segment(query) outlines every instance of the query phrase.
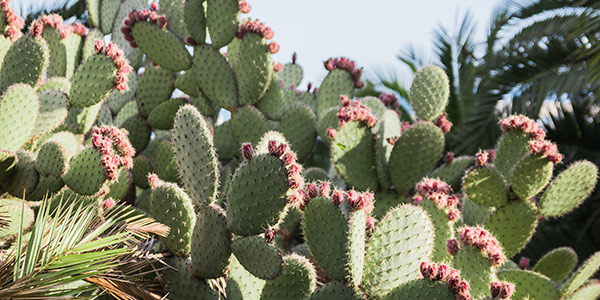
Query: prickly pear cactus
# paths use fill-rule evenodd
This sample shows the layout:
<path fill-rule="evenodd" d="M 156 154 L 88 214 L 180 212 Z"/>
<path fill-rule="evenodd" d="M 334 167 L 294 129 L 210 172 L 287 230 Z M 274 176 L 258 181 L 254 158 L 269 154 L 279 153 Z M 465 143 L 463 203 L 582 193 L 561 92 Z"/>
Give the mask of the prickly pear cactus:
<path fill-rule="evenodd" d="M 9 9 L 7 0 L 0 0 L 0 103 L 0 221 L 7 214 L 8 225 L 0 228 L 0 248 L 12 247 L 21 224 L 26 233 L 37 214 L 36 202 L 48 197 L 62 197 L 66 201 L 102 203 L 109 199 L 131 205 L 171 228 L 151 249 L 166 258 L 160 275 L 168 299 L 458 299 L 566 299 L 593 300 L 600 296 L 598 282 L 590 279 L 600 267 L 600 253 L 580 258 L 569 248 L 562 247 L 549 252 L 533 266 L 514 263 L 535 232 L 540 219 L 563 217 L 585 201 L 597 185 L 598 167 L 587 161 L 575 161 L 563 169 L 562 156 L 535 121 L 520 115 L 504 117 L 499 124 L 502 134 L 496 147 L 468 156 L 445 151 L 445 135 L 453 128 L 444 111 L 449 98 L 449 81 L 443 69 L 429 65 L 416 73 L 408 99 L 416 116 L 400 116 L 398 99 L 392 94 L 362 98 L 353 97 L 363 86 L 361 66 L 345 57 L 324 60 L 326 75 L 320 85 L 304 81 L 297 54 L 285 65 L 272 60 L 280 45 L 272 41 L 273 30 L 263 23 L 239 17 L 252 9 L 245 0 L 164 0 L 147 5 L 146 1 L 87 0 L 90 28 L 68 23 L 57 15 L 40 16 L 21 34 L 24 22 Z"/>

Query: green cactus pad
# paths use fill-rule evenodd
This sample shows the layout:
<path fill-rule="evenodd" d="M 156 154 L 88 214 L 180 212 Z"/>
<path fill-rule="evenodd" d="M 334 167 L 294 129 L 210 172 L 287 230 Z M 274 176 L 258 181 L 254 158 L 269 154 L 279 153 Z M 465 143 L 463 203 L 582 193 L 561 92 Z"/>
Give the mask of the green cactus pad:
<path fill-rule="evenodd" d="M 436 262 L 450 262 L 451 257 L 446 248 L 447 240 L 452 239 L 453 237 L 454 227 L 453 222 L 448 221 L 446 217 L 446 211 L 437 207 L 437 205 L 432 201 L 425 199 L 419 204 L 428 215 L 434 227 L 435 232 L 434 249 L 431 261 Z"/>
<path fill-rule="evenodd" d="M 296 90 L 289 89 L 285 88 L 283 88 L 283 96 L 284 108 L 286 108 L 296 103 L 301 101 L 300 96 Z"/>
<path fill-rule="evenodd" d="M 239 50 L 235 52 L 237 57 L 232 58 L 235 62 L 240 102 L 243 104 L 256 104 L 264 95 L 269 87 L 272 76 L 272 69 L 269 50 L 265 41 L 260 34 L 249 33 L 244 35 L 239 46 Z"/>
<path fill-rule="evenodd" d="M 206 15 L 204 7 L 204 0 L 186 0 L 183 12 L 184 14 L 183 19 L 186 25 L 187 30 L 195 42 L 202 44 L 206 41 Z"/>
<path fill-rule="evenodd" d="M 329 144 L 332 140 L 330 138 L 327 134 L 327 128 L 339 129 L 339 120 L 337 115 L 340 108 L 336 106 L 329 109 L 323 116 L 319 117 L 317 126 L 317 130 L 319 135 L 323 140 Z"/>
<path fill-rule="evenodd" d="M 515 291 L 511 299 L 518 300 L 531 299 L 558 300 L 560 297 L 559 292 L 555 284 L 546 276 L 527 270 L 507 270 L 498 272 L 498 278 L 501 280 L 510 282 L 515 285 Z"/>
<path fill-rule="evenodd" d="M 381 115 L 378 123 L 379 127 L 376 137 L 375 147 L 376 163 L 376 168 L 378 177 L 380 184 L 383 188 L 389 189 L 392 185 L 388 163 L 393 147 L 387 140 L 389 138 L 393 139 L 401 135 L 401 124 L 398 116 L 396 112 L 391 110 L 387 110 Z"/>
<path fill-rule="evenodd" d="M 131 171 L 133 179 L 133 183 L 137 186 L 143 189 L 148 189 L 149 187 L 147 175 L 154 172 L 153 166 L 149 158 L 148 158 L 142 154 L 138 154 L 134 159 L 134 165 Z"/>
<path fill-rule="evenodd" d="M 98 115 L 103 103 L 100 102 L 95 105 L 83 108 L 79 108 L 72 106 L 70 108 L 66 118 L 62 125 L 61 125 L 55 130 L 60 131 L 70 131 L 76 134 L 84 134 L 88 132 L 95 123 Z"/>
<path fill-rule="evenodd" d="M 148 125 L 146 120 L 140 116 L 136 115 L 129 118 L 121 124 L 121 127 L 125 129 L 129 132 L 128 137 L 132 145 L 137 153 L 141 153 L 145 149 L 148 144 L 150 140 L 151 134 L 151 129 Z"/>
<path fill-rule="evenodd" d="M 140 77 L 137 90 L 136 91 L 136 101 L 138 105 L 138 112 L 144 117 L 148 117 L 152 110 L 162 103 L 169 99 L 173 91 L 174 87 L 173 88 L 174 77 L 172 72 L 166 69 L 152 66 L 145 69 L 145 70 Z"/>
<path fill-rule="evenodd" d="M 35 190 L 39 181 L 39 175 L 35 168 L 35 162 L 33 154 L 29 152 L 19 150 L 16 153 L 17 161 L 11 176 L 6 181 L 2 182 L 2 186 L 6 192 L 18 198 L 22 198 Z"/>
<path fill-rule="evenodd" d="M 513 170 L 512 183 L 512 189 L 518 197 L 524 200 L 530 199 L 543 190 L 546 185 L 550 182 L 553 172 L 553 163 L 544 157 L 534 156 L 527 156 L 516 165 Z"/>
<path fill-rule="evenodd" d="M 332 142 L 331 149 L 331 155 L 333 164 L 338 172 L 348 185 L 360 190 L 367 190 L 376 191 L 378 186 L 377 173 L 375 167 L 375 161 L 374 140 L 371 131 L 363 123 L 356 121 L 352 121 L 339 128 L 336 139 Z"/>
<path fill-rule="evenodd" d="M 86 7 L 87 7 L 90 24 L 94 27 L 99 27 L 100 23 L 100 9 L 101 1 L 99 0 L 86 0 Z"/>
<path fill-rule="evenodd" d="M 267 154 L 269 153 L 268 148 L 268 143 L 270 140 L 274 140 L 278 143 L 283 143 L 288 144 L 288 142 L 284 136 L 280 132 L 271 130 L 271 131 L 266 132 L 262 137 L 254 149 L 256 154 Z"/>
<path fill-rule="evenodd" d="M 47 43 L 50 55 L 49 60 L 49 64 L 47 70 L 48 77 L 60 76 L 68 78 L 70 76 L 66 76 L 66 65 L 67 55 L 66 50 L 64 46 L 61 42 L 60 34 L 55 28 L 47 27 L 43 32 L 42 36 Z"/>
<path fill-rule="evenodd" d="M 508 258 L 512 257 L 522 249 L 528 242 L 531 238 L 534 232 L 538 222 L 535 204 L 529 201 L 517 201 L 510 202 L 506 205 L 497 209 L 489 218 L 484 225 L 498 240 L 503 247 L 505 253 Z"/>
<path fill-rule="evenodd" d="M 264 113 L 266 117 L 272 120 L 280 120 L 284 112 L 285 106 L 283 100 L 283 90 L 280 83 L 276 78 L 276 74 L 273 74 L 268 88 L 265 94 L 256 105 L 258 109 L 259 109 Z"/>
<path fill-rule="evenodd" d="M 282 117 L 281 122 L 281 130 L 289 142 L 291 147 L 297 153 L 299 161 L 302 161 L 308 157 L 311 153 L 317 136 L 316 127 L 316 117 L 312 110 L 307 105 L 299 103 L 288 108 Z"/>
<path fill-rule="evenodd" d="M 37 88 L 37 92 L 40 93 L 44 91 L 51 90 L 57 90 L 63 92 L 63 93 L 68 95 L 70 91 L 71 87 L 71 83 L 67 78 L 61 77 L 53 77 L 51 78 L 45 79 L 41 85 Z"/>
<path fill-rule="evenodd" d="M 192 69 L 195 75 L 201 90 L 210 100 L 219 106 L 225 108 L 230 109 L 236 106 L 238 102 L 238 94 L 237 85 L 233 71 L 226 58 L 216 49 L 208 45 L 202 45 L 195 47 L 194 53 L 193 64 Z M 212 0 L 217 2 L 222 0 Z"/>
<path fill-rule="evenodd" d="M 230 245 L 232 237 L 231 233 L 226 229 L 226 219 L 223 210 L 219 207 L 210 205 L 199 210 L 196 216 L 196 223 L 193 231 L 191 248 L 192 266 L 192 271 L 194 275 L 202 278 L 217 278 L 223 276 L 229 263 L 229 259 L 231 255 Z"/>
<path fill-rule="evenodd" d="M 259 299 L 263 287 L 266 282 L 254 276 L 245 269 L 233 255 L 232 257 L 231 270 L 230 272 L 226 289 L 227 295 L 227 299 L 230 300 Z"/>
<path fill-rule="evenodd" d="M 411 189 L 428 173 L 439 158 L 442 152 L 444 145 L 444 136 L 441 130 L 432 123 L 428 122 L 424 122 L 411 125 L 396 142 L 390 156 L 389 165 L 392 183 L 397 191 L 402 194 L 407 192 Z"/>
<path fill-rule="evenodd" d="M 132 48 L 121 31 L 121 29 L 124 24 L 125 19 L 127 19 L 129 13 L 135 10 L 141 10 L 147 7 L 147 0 L 124 0 L 121 4 L 113 25 L 111 40 L 112 42 L 117 44 L 122 51 L 123 51 L 131 66 L 135 69 L 139 68 L 142 62 L 143 54 L 139 48 Z"/>
<path fill-rule="evenodd" d="M 121 91 L 122 90 L 113 89 L 106 101 L 110 108 L 113 113 L 118 113 L 124 105 L 130 102 L 135 95 L 138 85 L 138 77 L 137 72 L 130 72 L 127 74 L 128 78 L 128 83 L 129 89 Z M 137 106 L 136 108 L 136 115 L 137 113 Z"/>
<path fill-rule="evenodd" d="M 219 159 L 225 160 L 229 160 L 238 154 L 239 150 L 239 145 L 235 139 L 231 127 L 231 121 L 229 120 L 214 127 L 214 140 L 216 151 L 218 155 Z"/>
<path fill-rule="evenodd" d="M 284 65 L 283 69 L 277 74 L 279 80 L 276 80 L 279 82 L 280 80 L 283 81 L 283 86 L 287 88 L 291 86 L 298 87 L 302 80 L 303 74 L 303 70 L 301 66 L 297 64 L 293 63 L 289 63 Z"/>
<path fill-rule="evenodd" d="M 392 291 L 382 298 L 384 300 L 433 300 L 431 299 L 440 300 L 455 300 L 455 295 L 448 288 L 444 282 L 438 281 L 434 282 L 427 279 L 417 279 L 404 284 L 392 290 Z"/>
<path fill-rule="evenodd" d="M 600 267 L 600 252 L 596 252 L 589 258 L 579 266 L 579 267 L 572 275 L 562 287 L 560 292 L 562 296 L 568 295 L 576 291 L 580 287 L 598 271 Z"/>
<path fill-rule="evenodd" d="M 308 168 L 303 171 L 303 176 L 307 182 L 313 182 L 321 180 L 322 181 L 328 181 L 329 177 L 326 171 L 320 168 L 316 167 L 310 167 L 312 168 Z"/>
<path fill-rule="evenodd" d="M 219 108 L 200 92 L 199 92 L 197 97 L 190 97 L 189 102 L 198 109 L 198 110 L 204 117 L 208 118 L 217 119 L 218 115 Z"/>
<path fill-rule="evenodd" d="M 132 190 L 133 186 L 133 179 L 131 174 L 128 169 L 122 168 L 120 171 L 119 176 L 116 181 L 111 182 L 108 187 L 109 191 L 105 198 L 112 198 L 115 200 L 124 200 L 127 196 Z"/>
<path fill-rule="evenodd" d="M 425 211 L 418 207 L 410 205 L 401 205 L 391 211 L 377 224 L 367 245 L 365 257 L 365 267 L 363 281 L 364 292 L 372 297 L 381 298 L 399 286 L 419 277 L 419 266 L 422 261 L 429 261 L 433 252 L 434 242 L 434 228 Z"/>
<path fill-rule="evenodd" d="M 342 281 L 349 277 L 356 286 L 361 283 L 364 260 L 365 223 L 366 217 L 362 210 L 350 214 L 348 222 L 342 212 L 329 198 L 319 197 L 310 200 L 305 209 L 302 224 L 305 239 L 316 262 L 331 278 Z"/>
<path fill-rule="evenodd" d="M 163 180 L 171 182 L 179 182 L 179 180 L 177 165 L 174 158 L 174 153 L 173 146 L 170 141 L 165 140 L 160 141 L 153 159 L 152 162 L 154 163 L 157 175 Z"/>
<path fill-rule="evenodd" d="M 483 225 L 487 220 L 493 211 L 493 209 L 485 206 L 480 205 L 474 202 L 467 197 L 463 195 L 462 200 L 461 214 L 462 212 L 462 220 L 464 224 L 470 226 Z"/>
<path fill-rule="evenodd" d="M 351 97 L 354 91 L 354 81 L 348 71 L 340 69 L 336 69 L 328 73 L 328 74 L 323 80 L 319 88 L 317 96 L 317 115 L 319 119 L 323 117 L 328 110 L 333 107 L 339 106 L 340 102 L 340 96 L 345 95 Z"/>
<path fill-rule="evenodd" d="M 19 149 L 29 138 L 33 131 L 39 111 L 39 99 L 34 90 L 30 86 L 23 84 L 16 84 L 9 88 L 0 99 L 0 128 L 2 128 L 2 133 L 0 136 L 0 149 L 10 150 L 13 151 Z"/>
<path fill-rule="evenodd" d="M 96 120 L 96 125 L 100 126 L 103 125 L 109 125 L 109 126 L 113 124 L 112 115 L 112 113 L 107 103 L 106 102 L 102 103 L 102 104 Z"/>
<path fill-rule="evenodd" d="M 332 299 L 339 300 L 360 300 L 365 298 L 364 295 L 360 295 L 359 292 L 348 286 L 342 282 L 332 281 L 319 288 L 308 297 L 308 300 L 328 300 Z"/>
<path fill-rule="evenodd" d="M 552 217 L 559 216 L 568 213 L 583 202 L 592 192 L 597 182 L 598 168 L 592 163 L 588 161 L 579 161 L 574 163 L 567 169 L 559 174 L 548 187 L 541 198 L 540 203 L 540 212 L 542 216 Z"/>
<path fill-rule="evenodd" d="M 239 5 L 237 0 L 207 0 L 206 17 L 206 24 L 213 47 L 220 48 L 228 44 L 236 35 L 239 25 Z"/>
<path fill-rule="evenodd" d="M 316 97 L 314 93 L 313 92 L 305 91 L 307 92 L 303 92 L 300 97 L 300 102 L 301 102 L 309 106 L 313 111 L 314 112 L 316 112 Z"/>
<path fill-rule="evenodd" d="M 97 23 L 95 26 L 100 28 L 103 34 L 110 34 L 112 30 L 115 19 L 119 10 L 121 1 L 119 0 L 102 0 L 100 5 L 99 20 L 99 27 Z"/>
<path fill-rule="evenodd" d="M 15 238 L 21 229 L 21 219 L 22 223 L 23 231 L 26 231 L 32 225 L 35 218 L 34 212 L 30 206 L 25 201 L 16 199 L 0 199 L 0 212 L 4 213 L 8 218 L 8 226 L 0 228 L 0 242 Z"/>
<path fill-rule="evenodd" d="M 174 300 L 187 300 L 191 299 L 200 300 L 213 300 L 220 299 L 216 292 L 212 289 L 206 280 L 195 277 L 190 271 L 190 260 L 177 257 L 170 257 L 165 262 L 175 269 L 167 269 L 161 272 L 163 277 L 166 282 L 165 288 L 168 293 L 169 291 L 168 298 Z"/>
<path fill-rule="evenodd" d="M 149 22 L 137 22 L 131 27 L 131 32 L 138 47 L 155 63 L 166 69 L 173 71 L 182 71 L 190 68 L 192 60 L 191 56 L 185 47 L 185 44 L 169 31 Z"/>
<path fill-rule="evenodd" d="M 268 280 L 274 279 L 282 273 L 284 264 L 280 251 L 275 247 L 265 241 L 262 235 L 255 235 L 253 236 L 241 237 L 234 240 L 231 244 L 231 250 L 241 265 L 249 272 L 253 275 L 261 279 Z"/>
<path fill-rule="evenodd" d="M 162 0 L 160 3 L 160 12 L 164 14 L 168 20 L 167 25 L 167 29 L 171 32 L 180 40 L 185 41 L 190 35 L 187 29 L 185 21 L 185 16 L 186 0 Z"/>
<path fill-rule="evenodd" d="M 114 80 L 116 76 L 117 69 L 113 61 L 107 56 L 103 54 L 97 54 L 90 57 L 79 66 L 73 78 L 73 82 L 70 94 L 70 102 L 74 107 L 83 108 L 91 106 L 101 102 L 107 98 L 114 87 Z"/>
<path fill-rule="evenodd" d="M 193 105 L 186 105 L 180 109 L 175 117 L 173 135 L 173 147 L 176 161 L 182 181 L 186 190 L 192 199 L 195 205 L 206 205 L 215 200 L 217 196 L 218 184 L 218 162 L 213 145 L 212 136 L 210 132 L 206 121 Z"/>
<path fill-rule="evenodd" d="M 238 143 L 248 142 L 257 143 L 260 139 L 268 130 L 268 126 L 267 121 L 263 114 L 259 110 L 252 106 L 245 106 L 237 109 L 231 118 L 231 127 L 233 135 Z"/>
<path fill-rule="evenodd" d="M 78 194 L 87 195 L 92 195 L 99 191 L 106 180 L 105 174 L 105 170 L 101 162 L 100 154 L 96 148 L 88 147 L 81 151 L 71 159 L 69 169 L 63 178 L 66 185 Z"/>
<path fill-rule="evenodd" d="M 530 139 L 528 135 L 520 131 L 510 131 L 503 134 L 498 142 L 496 156 L 494 160 L 494 165 L 509 184 L 511 180 L 514 166 L 526 155 L 528 154 L 529 148 L 529 143 Z"/>
<path fill-rule="evenodd" d="M 568 247 L 560 247 L 562 248 L 557 248 L 547 253 L 537 262 L 533 268 L 533 271 L 546 275 L 555 282 L 559 283 L 567 278 L 577 265 L 577 255 L 575 251 Z"/>
<path fill-rule="evenodd" d="M 475 161 L 473 157 L 467 156 L 461 156 L 453 159 L 450 164 L 444 164 L 439 167 L 433 171 L 429 177 L 433 178 L 437 178 L 449 184 L 455 190 L 460 190 L 463 176 L 464 176 L 466 170 L 473 165 Z"/>
<path fill-rule="evenodd" d="M 399 196 L 395 191 L 391 190 L 382 190 L 375 193 L 375 206 L 373 212 L 373 216 L 378 219 L 382 218 L 387 214 L 389 210 L 396 206 L 400 204 L 405 204 L 412 203 L 412 200 L 409 198 Z"/>
<path fill-rule="evenodd" d="M 168 226 L 170 230 L 169 234 L 162 240 L 167 248 L 176 254 L 183 257 L 189 254 L 191 250 L 191 242 L 196 219 L 192 202 L 185 192 L 174 183 L 167 183 L 163 182 L 153 189 L 150 202 L 151 214 L 157 221 Z"/>
<path fill-rule="evenodd" d="M 200 92 L 196 78 L 192 70 L 187 70 L 187 71 L 178 76 L 174 83 L 175 88 L 179 89 L 188 95 L 196 97 L 200 94 Z"/>
<path fill-rule="evenodd" d="M 0 38 L 0 67 L 3 63 L 3 61 L 5 56 L 9 49 L 12 44 L 11 40 L 7 37 L 3 37 L 5 36 L 1 37 Z M 0 25 L 0 27 L 4 28 L 4 27 Z"/>
<path fill-rule="evenodd" d="M 81 51 L 82 52 L 81 56 L 81 60 L 84 61 L 93 55 L 96 54 L 94 48 L 96 40 L 103 40 L 104 36 L 104 34 L 97 28 L 91 28 L 88 32 L 85 38 Z"/>
<path fill-rule="evenodd" d="M 311 263 L 306 258 L 293 254 L 284 257 L 284 265 L 282 274 L 273 280 L 267 281 L 263 288 L 260 299 L 263 300 L 278 300 L 282 299 L 293 300 L 304 300 L 315 290 L 316 284 L 316 276 L 315 271 Z"/>
<path fill-rule="evenodd" d="M 450 89 L 449 80 L 444 70 L 436 66 L 426 66 L 417 72 L 410 88 L 409 97 L 410 103 L 415 111 L 416 115 L 423 120 L 431 121 L 433 120 L 443 113 L 448 101 Z"/>
<path fill-rule="evenodd" d="M 74 135 L 73 133 L 65 131 L 57 132 L 50 136 L 45 142 L 50 142 L 54 141 L 59 143 L 62 147 L 72 155 L 78 153 L 81 148 L 81 139 Z"/>
<path fill-rule="evenodd" d="M 475 203 L 488 207 L 499 207 L 505 205 L 508 201 L 508 193 L 503 179 L 500 173 L 492 167 L 488 166 L 483 166 L 481 167 L 473 168 L 467 171 L 463 179 L 463 188 L 466 196 Z"/>
<path fill-rule="evenodd" d="M 568 300 L 582 300 L 597 299 L 600 295 L 600 282 L 598 281 L 591 281 L 590 283 L 578 290 L 573 294 L 566 298 Z"/>
<path fill-rule="evenodd" d="M 9 86 L 18 83 L 23 83 L 32 86 L 36 86 L 40 81 L 43 75 L 46 71 L 49 63 L 49 51 L 47 43 L 41 38 L 36 38 L 29 35 L 25 35 L 17 40 L 9 49 L 4 58 L 0 74 L 0 93 L 4 93 Z"/>
<path fill-rule="evenodd" d="M 163 130 L 168 130 L 173 128 L 174 118 L 179 108 L 188 103 L 187 99 L 181 98 L 175 98 L 167 100 L 159 105 L 154 109 L 152 111 L 148 117 L 148 124 L 153 128 Z"/>
<path fill-rule="evenodd" d="M 125 103 L 115 116 L 113 120 L 114 125 L 118 127 L 122 127 L 123 123 L 130 118 L 134 116 L 138 115 L 138 106 L 137 101 L 130 101 L 126 103 Z"/>
<path fill-rule="evenodd" d="M 71 154 L 67 151 L 57 142 L 53 141 L 49 141 L 42 144 L 36 158 L 35 167 L 39 174 L 43 176 L 47 176 L 62 177 L 65 173 L 68 167 L 68 163 L 71 156 Z"/>
<path fill-rule="evenodd" d="M 235 172 L 228 190 L 227 207 L 228 227 L 233 233 L 241 235 L 248 235 L 259 234 L 267 227 L 276 223 L 286 204 L 286 193 L 288 190 L 288 179 L 285 167 L 279 159 L 269 154 L 260 154 L 255 156 L 250 160 L 241 164 Z M 269 187 L 267 190 L 263 187 Z"/>
<path fill-rule="evenodd" d="M 377 98 L 372 96 L 368 96 L 360 99 L 360 103 L 370 109 L 370 113 L 378 120 L 381 120 L 382 116 L 386 111 L 395 112 L 391 110 L 386 109 L 385 105 Z M 370 128 L 375 135 L 379 130 L 381 122 L 377 122 L 374 127 Z M 400 135 L 400 124 L 398 127 L 398 133 L 396 137 Z"/>
<path fill-rule="evenodd" d="M 0 150 L 0 182 L 1 182 L 7 179 L 13 173 L 18 160 L 18 159 L 15 153 L 5 150 Z M 1 183 L 0 185 L 0 190 L 1 188 Z"/>
<path fill-rule="evenodd" d="M 463 246 L 454 256 L 452 263 L 453 267 L 460 271 L 461 278 L 470 284 L 470 293 L 476 300 L 489 294 L 490 284 L 495 278 L 494 271 L 490 265 L 487 256 L 484 255 L 480 249 L 467 246 Z"/>

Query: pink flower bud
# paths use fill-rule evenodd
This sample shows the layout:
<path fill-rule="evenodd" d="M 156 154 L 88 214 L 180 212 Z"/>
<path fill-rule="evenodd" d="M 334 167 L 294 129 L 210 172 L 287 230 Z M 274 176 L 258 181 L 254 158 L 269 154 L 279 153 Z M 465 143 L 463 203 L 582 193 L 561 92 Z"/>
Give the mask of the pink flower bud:
<path fill-rule="evenodd" d="M 410 123 L 409 122 L 405 122 L 402 124 L 401 131 L 403 133 L 410 127 Z"/>
<path fill-rule="evenodd" d="M 269 227 L 264 233 L 264 240 L 268 243 L 270 243 L 274 240 L 276 235 L 276 231 L 271 227 Z"/>
<path fill-rule="evenodd" d="M 459 211 L 456 209 L 453 209 L 449 210 L 446 216 L 447 220 L 454 222 L 458 220 L 460 215 L 459 216 Z"/>
<path fill-rule="evenodd" d="M 103 205 L 103 209 L 108 210 L 112 208 L 116 205 L 115 200 L 114 202 L 113 198 L 109 198 L 105 200 L 104 199 Z"/>
<path fill-rule="evenodd" d="M 347 201 L 349 206 L 355 209 L 360 205 L 360 194 L 354 190 L 351 190 L 346 193 L 347 197 Z"/>
<path fill-rule="evenodd" d="M 288 145 L 284 143 L 282 143 L 277 146 L 275 153 L 276 156 L 280 157 L 285 153 L 286 153 Z"/>
<path fill-rule="evenodd" d="M 360 195 L 360 208 L 364 210 L 366 214 L 371 214 L 374 208 L 374 198 L 373 194 L 368 192 L 365 192 Z"/>
<path fill-rule="evenodd" d="M 447 152 L 444 159 L 445 160 L 445 164 L 447 165 L 451 164 L 454 159 L 455 156 L 453 152 Z"/>
<path fill-rule="evenodd" d="M 389 137 L 391 138 L 388 138 L 386 139 L 387 143 L 391 145 L 395 145 L 396 139 Z"/>
<path fill-rule="evenodd" d="M 95 53 L 98 54 L 103 50 L 104 46 L 104 42 L 102 40 L 98 40 L 95 42 L 94 49 Z"/>
<path fill-rule="evenodd" d="M 501 289 L 502 285 L 500 282 L 494 281 L 490 284 L 490 291 L 492 298 L 498 298 L 501 292 Z"/>
<path fill-rule="evenodd" d="M 330 183 L 328 182 L 321 182 L 319 186 L 319 195 L 323 197 L 329 197 L 330 191 Z"/>
<path fill-rule="evenodd" d="M 373 229 L 375 224 L 375 218 L 371 216 L 367 216 L 366 219 L 366 229 L 369 231 Z"/>
<path fill-rule="evenodd" d="M 307 194 L 309 198 L 314 198 L 318 196 L 318 189 L 316 184 L 314 183 L 309 183 L 311 184 L 307 184 L 306 189 Z"/>
<path fill-rule="evenodd" d="M 334 190 L 331 198 L 333 203 L 337 206 L 338 206 L 343 202 L 344 198 L 344 194 L 342 191 L 338 190 Z"/>
<path fill-rule="evenodd" d="M 283 69 L 283 65 L 280 63 L 275 63 L 273 66 L 274 73 L 275 72 L 279 72 Z"/>
<path fill-rule="evenodd" d="M 458 243 L 456 239 L 452 239 L 447 241 L 447 249 L 449 253 L 453 256 L 460 250 Z"/>
<path fill-rule="evenodd" d="M 500 298 L 503 299 L 510 299 L 510 298 L 513 294 L 515 289 L 513 284 L 512 283 L 504 282 L 502 285 L 500 294 Z"/>
<path fill-rule="evenodd" d="M 268 150 L 269 154 L 274 155 L 276 154 L 278 145 L 277 146 L 277 141 L 273 140 L 269 140 L 267 146 L 268 144 Z"/>
<path fill-rule="evenodd" d="M 437 270 L 437 275 L 432 279 L 435 281 L 442 281 L 446 279 L 450 271 L 450 267 L 449 266 L 444 264 L 440 264 Z"/>
<path fill-rule="evenodd" d="M 296 161 L 296 155 L 294 152 L 290 151 L 287 151 L 282 157 L 282 161 L 285 166 L 288 166 L 295 163 Z"/>
<path fill-rule="evenodd" d="M 335 140 L 337 136 L 337 130 L 336 130 L 333 128 L 329 127 L 328 129 L 327 127 L 327 135 L 333 140 Z"/>
<path fill-rule="evenodd" d="M 475 156 L 476 160 L 476 166 L 479 167 L 483 167 L 488 161 L 488 152 L 484 150 L 480 150 Z"/>
<path fill-rule="evenodd" d="M 270 53 L 273 54 L 277 53 L 279 51 L 280 47 L 277 43 L 273 42 L 272 42 L 268 44 L 268 48 Z"/>
<path fill-rule="evenodd" d="M 160 181 L 157 175 L 153 173 L 148 175 L 148 182 L 150 186 L 152 189 L 156 188 L 159 184 Z"/>
<path fill-rule="evenodd" d="M 242 155 L 245 160 L 251 160 L 254 155 L 254 151 L 252 145 L 249 143 L 245 143 L 243 144 L 242 145 Z"/>
<path fill-rule="evenodd" d="M 150 6 L 150 9 L 153 11 L 157 11 L 158 9 L 158 2 L 154 1 L 153 1 Z"/>
<path fill-rule="evenodd" d="M 298 175 L 298 176 L 288 178 L 288 187 L 291 189 L 299 189 L 304 183 L 304 178 Z"/>
<path fill-rule="evenodd" d="M 529 269 L 530 264 L 530 260 L 526 257 L 521 257 L 520 261 L 519 262 L 519 268 L 523 270 Z"/>

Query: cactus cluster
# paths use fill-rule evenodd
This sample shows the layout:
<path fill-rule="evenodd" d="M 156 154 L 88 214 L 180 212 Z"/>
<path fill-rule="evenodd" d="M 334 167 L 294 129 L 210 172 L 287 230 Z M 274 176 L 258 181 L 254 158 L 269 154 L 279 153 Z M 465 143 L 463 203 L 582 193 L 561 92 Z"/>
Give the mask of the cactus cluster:
<path fill-rule="evenodd" d="M 495 149 L 483 150 L 473 157 L 444 153 L 445 135 L 453 126 L 444 113 L 449 93 L 449 79 L 440 67 L 428 66 L 416 73 L 408 99 L 417 117 L 412 124 L 400 122 L 397 99 L 392 95 L 354 99 L 355 92 L 364 86 L 361 69 L 350 58 L 329 58 L 323 63 L 328 73 L 318 88 L 309 83 L 306 91 L 298 89 L 304 75 L 295 55 L 285 66 L 270 60 L 279 47 L 266 24 L 239 18 L 251 10 L 247 2 L 235 0 L 162 0 L 147 7 L 144 0 L 106 1 L 88 0 L 89 30 L 80 24 L 65 25 L 60 16 L 44 16 L 30 25 L 28 34 L 17 34 L 23 22 L 8 7 L 8 1 L 0 1 L 4 37 L 0 37 L 0 118 L 0 216 L 9 215 L 7 226 L 0 228 L 0 240 L 5 247 L 13 243 L 21 218 L 25 229 L 33 222 L 34 204 L 45 196 L 98 203 L 100 213 L 122 200 L 171 228 L 169 234 L 154 245 L 153 250 L 168 253 L 168 268 L 161 275 L 169 299 L 597 299 L 600 294 L 600 282 L 591 279 L 600 266 L 600 252 L 581 263 L 570 248 L 557 248 L 531 267 L 513 263 L 534 233 L 539 219 L 564 216 L 584 201 L 596 186 L 598 167 L 587 161 L 577 161 L 555 176 L 554 167 L 563 160 L 555 145 L 544 139 L 544 131 L 526 116 L 509 116 L 498 123 L 504 132 Z M 228 120 L 217 117 L 223 109 L 232 113 Z"/>

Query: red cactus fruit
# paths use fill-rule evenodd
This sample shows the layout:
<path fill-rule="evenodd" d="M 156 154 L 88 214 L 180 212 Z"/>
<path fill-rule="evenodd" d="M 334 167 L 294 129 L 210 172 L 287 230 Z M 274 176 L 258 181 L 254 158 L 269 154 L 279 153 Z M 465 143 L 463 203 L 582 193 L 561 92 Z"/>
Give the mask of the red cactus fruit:
<path fill-rule="evenodd" d="M 519 268 L 523 270 L 529 269 L 530 263 L 530 259 L 526 257 L 521 257 L 520 261 L 519 262 Z"/>
<path fill-rule="evenodd" d="M 251 144 L 249 143 L 245 143 L 243 144 L 242 145 L 242 152 L 241 150 L 242 155 L 245 160 L 251 160 L 254 155 L 254 150 Z"/>
<path fill-rule="evenodd" d="M 451 239 L 447 241 L 447 249 L 449 253 L 453 256 L 460 250 L 458 242 L 456 239 Z"/>
<path fill-rule="evenodd" d="M 268 227 L 264 233 L 264 240 L 268 243 L 270 243 L 275 239 L 276 233 L 275 229 L 273 227 Z"/>

